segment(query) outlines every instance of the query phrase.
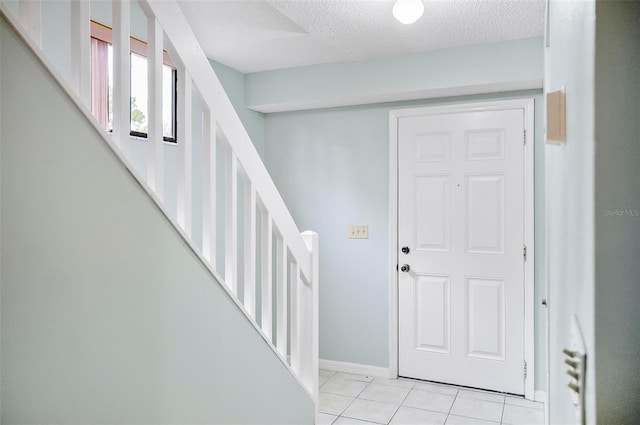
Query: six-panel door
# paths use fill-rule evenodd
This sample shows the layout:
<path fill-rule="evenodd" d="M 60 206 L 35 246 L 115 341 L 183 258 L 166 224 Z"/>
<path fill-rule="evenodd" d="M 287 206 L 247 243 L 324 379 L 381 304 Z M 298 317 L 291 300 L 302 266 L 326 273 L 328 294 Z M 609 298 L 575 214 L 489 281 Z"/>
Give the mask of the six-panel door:
<path fill-rule="evenodd" d="M 524 393 L 523 363 L 524 359 L 524 193 L 523 150 L 524 110 L 511 110 L 471 112 L 403 117 L 398 122 L 399 157 L 398 261 L 411 267 L 410 272 L 399 272 L 399 375 L 403 376 L 520 394 Z M 406 246 L 410 250 L 407 255 L 400 250 Z"/>

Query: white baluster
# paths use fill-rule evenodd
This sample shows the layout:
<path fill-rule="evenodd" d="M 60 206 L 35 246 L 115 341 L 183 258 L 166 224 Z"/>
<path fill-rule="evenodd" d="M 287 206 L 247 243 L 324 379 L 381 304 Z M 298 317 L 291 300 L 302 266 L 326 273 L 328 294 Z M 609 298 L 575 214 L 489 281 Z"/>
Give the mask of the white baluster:
<path fill-rule="evenodd" d="M 225 279 L 225 283 L 234 294 L 237 294 L 237 271 L 238 269 L 237 247 L 238 228 L 237 223 L 238 217 L 237 188 L 237 159 L 235 153 L 228 146 L 225 153 Z"/>
<path fill-rule="evenodd" d="M 121 150 L 125 157 L 129 156 L 130 133 L 130 109 L 131 105 L 130 92 L 130 2 L 127 0 L 113 0 L 113 97 L 113 139 L 115 143 Z"/>
<path fill-rule="evenodd" d="M 301 307 L 301 290 L 302 283 L 300 279 L 299 271 L 297 263 L 293 262 L 290 269 L 291 306 L 290 328 L 290 336 L 291 366 L 294 371 L 295 372 L 300 375 L 301 359 L 301 334 Z"/>
<path fill-rule="evenodd" d="M 192 81 L 188 72 L 182 66 L 178 70 L 178 111 L 180 118 L 178 122 L 177 155 L 177 219 L 178 223 L 184 230 L 187 236 L 191 238 L 192 224 Z"/>
<path fill-rule="evenodd" d="M 272 242 L 273 233 L 271 216 L 268 211 L 264 210 L 261 214 L 261 306 L 262 316 L 261 325 L 262 329 L 271 342 L 273 337 L 272 328 L 273 295 L 272 292 Z"/>
<path fill-rule="evenodd" d="M 80 0 L 71 0 L 70 6 L 71 10 L 71 66 L 72 78 L 71 83 L 76 92 L 86 106 L 91 109 L 91 42 L 90 1 Z"/>
<path fill-rule="evenodd" d="M 164 147 L 163 136 L 163 31 L 155 17 L 147 17 L 147 33 L 148 43 L 147 47 L 148 87 L 148 117 L 147 162 L 147 182 L 162 202 L 164 198 L 163 171 L 163 151 Z"/>
<path fill-rule="evenodd" d="M 311 264 L 310 277 L 310 284 L 301 286 L 306 292 L 305 301 L 305 308 L 301 310 L 301 314 L 306 316 L 302 322 L 306 324 L 303 333 L 309 333 L 311 342 L 302 345 L 302 350 L 301 357 L 309 362 L 305 366 L 301 371 L 301 377 L 314 396 L 316 403 L 316 416 L 317 418 L 318 400 L 319 393 L 318 384 L 319 352 L 319 315 L 319 238 L 317 233 L 310 231 L 301 233 L 302 239 L 310 252 Z"/>
<path fill-rule="evenodd" d="M 42 47 L 41 26 L 42 26 L 41 19 L 41 0 L 22 0 L 18 2 L 18 10 L 19 20 L 21 24 L 38 47 Z"/>
<path fill-rule="evenodd" d="M 176 59 L 188 68 L 203 98 L 203 103 L 215 112 L 219 127 L 235 151 L 250 179 L 270 212 L 274 224 L 285 237 L 290 251 L 294 253 L 300 267 L 306 274 L 309 269 L 308 253 L 290 213 L 272 181 L 264 164 L 251 141 L 225 91 L 195 37 L 192 28 L 180 9 L 178 2 L 139 0 L 150 8 L 163 26 L 165 35 L 176 50 Z"/>
<path fill-rule="evenodd" d="M 251 317 L 255 318 L 256 306 L 256 284 L 255 280 L 256 264 L 256 195 L 255 188 L 251 182 L 245 179 L 244 190 L 244 241 L 243 245 L 244 249 L 244 305 Z"/>
<path fill-rule="evenodd" d="M 203 224 L 202 228 L 203 232 L 203 254 L 214 270 L 216 269 L 216 257 L 217 253 L 216 236 L 216 229 L 217 225 L 216 216 L 216 192 L 217 171 L 216 166 L 217 162 L 217 144 L 216 133 L 217 125 L 213 113 L 205 111 L 203 115 Z"/>
<path fill-rule="evenodd" d="M 287 312 L 288 303 L 287 298 L 287 246 L 283 239 L 279 237 L 276 243 L 277 248 L 276 259 L 276 273 L 277 295 L 277 319 L 276 323 L 277 329 L 277 342 L 276 346 L 281 355 L 286 359 L 287 355 L 287 329 L 288 325 Z"/>

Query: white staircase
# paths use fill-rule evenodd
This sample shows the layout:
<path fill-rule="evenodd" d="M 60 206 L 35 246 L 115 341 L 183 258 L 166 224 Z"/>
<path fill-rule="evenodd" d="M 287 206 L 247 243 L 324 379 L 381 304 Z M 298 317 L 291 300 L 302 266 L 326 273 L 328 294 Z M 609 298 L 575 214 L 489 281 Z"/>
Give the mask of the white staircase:
<path fill-rule="evenodd" d="M 140 0 L 139 4 L 147 19 L 148 103 L 149 124 L 146 154 L 146 176 L 141 176 L 131 164 L 129 156 L 130 133 L 130 38 L 131 6 L 129 1 L 113 0 L 113 48 L 114 76 L 113 99 L 113 133 L 106 132 L 91 113 L 90 36 L 90 1 L 71 0 L 71 79 L 67 82 L 41 52 L 41 0 L 20 0 L 17 14 L 13 14 L 7 4 L 0 0 L 0 12 L 32 49 L 90 121 L 175 227 L 190 247 L 280 359 L 314 400 L 318 405 L 318 235 L 313 232 L 300 233 L 215 73 L 175 0 Z M 174 219 L 163 201 L 164 149 L 162 122 L 162 62 L 164 48 L 168 51 L 178 71 L 177 213 Z M 191 103 L 196 98 L 203 111 L 203 174 L 194 176 L 191 127 L 192 117 Z M 194 241 L 192 218 L 194 179 L 202 178 L 202 229 L 201 249 Z M 216 204 L 219 173 L 216 169 L 216 153 L 221 146 L 224 152 L 224 204 Z M 224 238 L 224 266 L 216 264 L 218 238 Z M 216 235 L 217 213 L 224 213 L 225 235 Z M 242 295 L 238 293 L 238 268 L 243 267 Z M 239 217 L 238 201 L 239 184 L 243 194 L 242 217 Z M 239 237 L 243 245 L 242 265 L 238 257 Z M 242 219 L 242 235 L 237 231 Z M 257 235 L 258 220 L 261 234 Z M 261 273 L 256 277 L 258 266 Z"/>

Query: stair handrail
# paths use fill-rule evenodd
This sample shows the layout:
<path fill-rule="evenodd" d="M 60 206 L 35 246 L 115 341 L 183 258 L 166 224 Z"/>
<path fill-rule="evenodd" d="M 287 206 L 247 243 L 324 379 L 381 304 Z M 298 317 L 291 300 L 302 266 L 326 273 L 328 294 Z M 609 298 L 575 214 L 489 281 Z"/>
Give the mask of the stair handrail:
<path fill-rule="evenodd" d="M 310 277 L 310 254 L 292 217 L 231 102 L 180 8 L 175 1 L 161 1 L 139 0 L 144 9 L 150 10 L 159 22 L 171 44 L 178 61 L 188 70 L 193 81 L 198 88 L 204 102 L 216 117 L 217 122 L 233 149 L 249 180 L 256 186 L 256 190 L 266 208 L 271 214 L 280 234 L 288 241 L 288 245 L 302 272 L 306 277 Z"/>

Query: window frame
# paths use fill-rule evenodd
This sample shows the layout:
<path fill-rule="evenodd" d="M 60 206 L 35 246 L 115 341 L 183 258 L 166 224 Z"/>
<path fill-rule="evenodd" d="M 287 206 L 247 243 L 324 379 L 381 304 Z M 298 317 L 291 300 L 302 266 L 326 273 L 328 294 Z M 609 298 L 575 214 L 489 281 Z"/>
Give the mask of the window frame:
<path fill-rule="evenodd" d="M 172 103 L 171 108 L 171 119 L 173 126 L 173 137 L 163 135 L 163 141 L 170 143 L 177 143 L 178 125 L 177 119 L 178 99 L 177 86 L 178 76 L 177 68 L 169 56 L 167 51 L 163 49 L 163 65 L 171 68 L 172 79 L 171 82 Z M 98 40 L 111 46 L 113 45 L 113 29 L 97 21 L 91 20 L 91 38 Z M 147 59 L 147 43 L 130 35 L 130 55 L 134 54 Z M 130 129 L 129 134 L 130 136 L 148 140 L 148 133 L 136 131 Z M 129 126 L 131 126 L 131 105 L 129 109 L 130 115 Z"/>

